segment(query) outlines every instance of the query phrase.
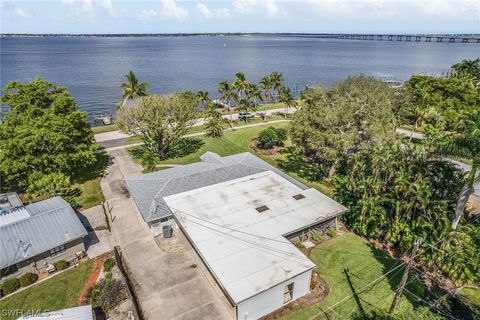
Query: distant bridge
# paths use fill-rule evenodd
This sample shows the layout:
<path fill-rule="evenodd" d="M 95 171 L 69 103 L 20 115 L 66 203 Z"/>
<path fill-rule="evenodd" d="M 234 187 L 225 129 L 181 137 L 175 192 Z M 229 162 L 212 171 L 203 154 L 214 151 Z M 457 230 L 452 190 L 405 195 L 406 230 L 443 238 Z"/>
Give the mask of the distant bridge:
<path fill-rule="evenodd" d="M 480 35 L 461 35 L 429 34 L 317 34 L 316 37 L 321 38 L 334 39 L 357 40 L 386 41 L 396 41 L 419 42 L 444 42 L 453 43 L 457 42 L 466 43 L 480 43 Z"/>

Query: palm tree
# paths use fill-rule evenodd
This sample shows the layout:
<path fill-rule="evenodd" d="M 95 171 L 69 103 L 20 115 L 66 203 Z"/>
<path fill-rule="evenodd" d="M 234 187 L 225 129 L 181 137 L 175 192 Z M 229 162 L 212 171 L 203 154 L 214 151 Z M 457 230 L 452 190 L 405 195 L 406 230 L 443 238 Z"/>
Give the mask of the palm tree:
<path fill-rule="evenodd" d="M 455 215 L 451 225 L 452 229 L 456 229 L 460 220 L 462 217 L 467 203 L 470 196 L 474 191 L 474 183 L 480 183 L 480 113 L 473 116 L 471 115 L 471 119 L 466 122 L 466 128 L 463 132 L 451 135 L 441 142 L 438 149 L 442 154 L 454 158 L 471 160 L 472 164 L 458 198 L 455 210 Z"/>
<path fill-rule="evenodd" d="M 267 104 L 269 104 L 272 100 L 272 92 L 271 94 L 272 86 L 272 82 L 270 77 L 268 76 L 264 76 L 260 81 L 259 85 L 260 87 L 263 91 L 264 111 L 264 121 L 266 121 L 267 117 Z"/>
<path fill-rule="evenodd" d="M 198 91 L 197 94 L 197 96 L 202 107 L 207 107 L 210 101 L 211 101 L 209 97 L 209 93 L 205 91 Z"/>
<path fill-rule="evenodd" d="M 235 79 L 233 83 L 232 82 L 232 87 L 237 90 L 237 93 L 241 99 L 242 95 L 242 94 L 246 94 L 246 92 L 249 86 L 249 84 L 244 73 L 242 72 L 237 72 L 235 75 Z"/>
<path fill-rule="evenodd" d="M 254 103 L 254 107 L 256 111 L 257 110 L 259 101 L 262 100 L 262 96 L 258 85 L 254 84 L 250 84 L 248 88 L 247 93 L 248 98 L 253 99 Z"/>
<path fill-rule="evenodd" d="M 128 74 L 125 77 L 127 78 L 127 82 L 122 84 L 122 88 L 123 100 L 122 107 L 123 107 L 128 99 L 132 99 L 137 97 L 146 96 L 147 94 L 146 87 L 148 84 L 147 82 L 143 82 L 139 83 L 138 80 L 132 70 L 130 70 Z"/>
<path fill-rule="evenodd" d="M 285 109 L 284 116 L 286 120 L 287 113 L 291 106 L 296 108 L 297 104 L 293 96 L 289 87 L 287 87 L 283 86 L 279 88 L 279 101 L 283 103 L 285 105 Z"/>
<path fill-rule="evenodd" d="M 232 112 L 233 108 L 231 108 L 230 104 L 231 100 L 235 100 L 237 96 L 237 95 L 234 91 L 232 86 L 230 85 L 228 81 L 224 80 L 219 83 L 219 86 L 218 90 L 221 95 L 220 101 L 228 108 L 230 121 L 229 124 L 232 129 L 233 129 L 233 123 Z"/>
<path fill-rule="evenodd" d="M 239 99 L 236 109 L 239 112 L 247 112 L 256 110 L 254 108 L 254 107 L 253 103 L 247 98 L 243 98 Z M 249 122 L 248 121 L 248 117 L 246 115 L 244 118 L 245 123 Z"/>
<path fill-rule="evenodd" d="M 279 90 L 282 86 L 283 78 L 283 74 L 279 72 L 272 72 L 270 76 L 273 88 L 276 92 L 276 96 L 275 101 L 277 101 L 278 97 L 280 94 Z"/>
<path fill-rule="evenodd" d="M 205 123 L 206 135 L 208 136 L 215 137 L 219 137 L 223 135 L 223 121 L 222 115 L 218 110 L 213 103 L 209 103 L 206 108 L 204 112 L 204 117 L 209 120 Z"/>

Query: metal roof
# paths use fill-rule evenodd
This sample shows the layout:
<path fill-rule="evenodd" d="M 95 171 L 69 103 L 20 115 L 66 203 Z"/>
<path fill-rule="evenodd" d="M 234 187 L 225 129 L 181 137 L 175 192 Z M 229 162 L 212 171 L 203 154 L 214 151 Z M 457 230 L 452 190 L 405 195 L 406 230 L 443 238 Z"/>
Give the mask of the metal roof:
<path fill-rule="evenodd" d="M 94 320 L 94 316 L 91 304 L 83 306 L 76 307 L 55 311 L 46 312 L 36 315 L 25 316 L 18 319 L 19 320 L 48 320 L 52 319 L 67 320 Z"/>
<path fill-rule="evenodd" d="M 155 221 L 163 217 L 171 215 L 170 211 L 163 198 L 167 196 L 247 176 L 257 173 L 267 171 L 273 171 L 303 190 L 308 188 L 299 182 L 261 159 L 248 152 L 222 157 L 215 153 L 207 152 L 200 157 L 201 161 L 196 163 L 176 167 L 125 179 L 126 184 L 130 194 L 134 200 L 143 218 L 147 222 Z"/>
<path fill-rule="evenodd" d="M 6 193 L 0 194 L 0 211 L 7 210 L 14 208 L 19 207 L 23 205 L 20 199 L 16 193 L 12 192 L 8 193 Z"/>
<path fill-rule="evenodd" d="M 76 239 L 86 236 L 87 232 L 72 208 L 65 200 L 60 197 L 55 197 L 23 207 L 28 212 L 29 216 L 21 219 L 11 221 L 0 225 L 0 268 L 4 268 Z"/>
<path fill-rule="evenodd" d="M 287 239 L 286 235 L 333 218 L 348 210 L 345 207 L 314 189 L 303 189 L 273 171 L 265 171 L 240 178 L 165 197 L 165 202 L 207 266 L 235 304 L 243 301 L 291 278 L 315 267 L 313 263 Z"/>

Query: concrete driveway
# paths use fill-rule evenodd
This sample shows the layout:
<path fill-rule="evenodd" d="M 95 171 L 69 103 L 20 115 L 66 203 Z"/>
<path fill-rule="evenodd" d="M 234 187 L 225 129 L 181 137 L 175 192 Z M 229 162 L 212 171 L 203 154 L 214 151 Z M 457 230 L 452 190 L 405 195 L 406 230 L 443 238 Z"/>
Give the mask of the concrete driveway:
<path fill-rule="evenodd" d="M 170 252 L 160 249 L 145 223 L 141 217 L 133 201 L 128 197 L 123 181 L 124 177 L 141 173 L 141 167 L 134 163 L 126 150 L 116 150 L 109 153 L 114 163 L 107 169 L 107 174 L 101 183 L 102 188 L 112 214 L 112 239 L 115 244 L 120 246 L 128 268 L 129 273 L 145 319 L 234 319 L 234 313 L 221 291 L 205 270 L 202 263 L 187 243 L 187 249 L 180 252 Z"/>
<path fill-rule="evenodd" d="M 101 205 L 100 205 L 87 209 L 79 213 L 79 217 L 82 222 L 86 228 L 88 232 L 88 234 L 84 241 L 88 257 L 93 258 L 101 255 L 108 252 L 112 251 L 113 249 L 110 239 L 110 233 L 108 229 L 107 224 L 105 220 L 105 216 Z"/>

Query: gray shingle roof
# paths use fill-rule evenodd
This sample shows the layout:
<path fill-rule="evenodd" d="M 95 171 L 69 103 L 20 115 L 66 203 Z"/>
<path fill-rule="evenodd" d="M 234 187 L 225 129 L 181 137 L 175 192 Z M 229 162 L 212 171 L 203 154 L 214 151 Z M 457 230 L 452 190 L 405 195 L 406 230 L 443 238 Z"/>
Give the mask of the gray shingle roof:
<path fill-rule="evenodd" d="M 308 188 L 299 182 L 261 159 L 248 152 L 222 157 L 215 153 L 207 152 L 200 157 L 202 161 L 200 162 L 172 168 L 125 179 L 126 184 L 130 193 L 136 204 L 143 218 L 147 222 L 152 222 L 171 214 L 170 210 L 163 199 L 164 197 L 235 179 L 261 172 L 268 171 L 273 171 L 304 190 Z"/>
<path fill-rule="evenodd" d="M 74 211 L 68 203 L 60 197 L 55 197 L 23 207 L 28 212 L 29 216 L 0 226 L 0 268 L 4 268 L 71 241 L 87 235 L 87 232 Z"/>

